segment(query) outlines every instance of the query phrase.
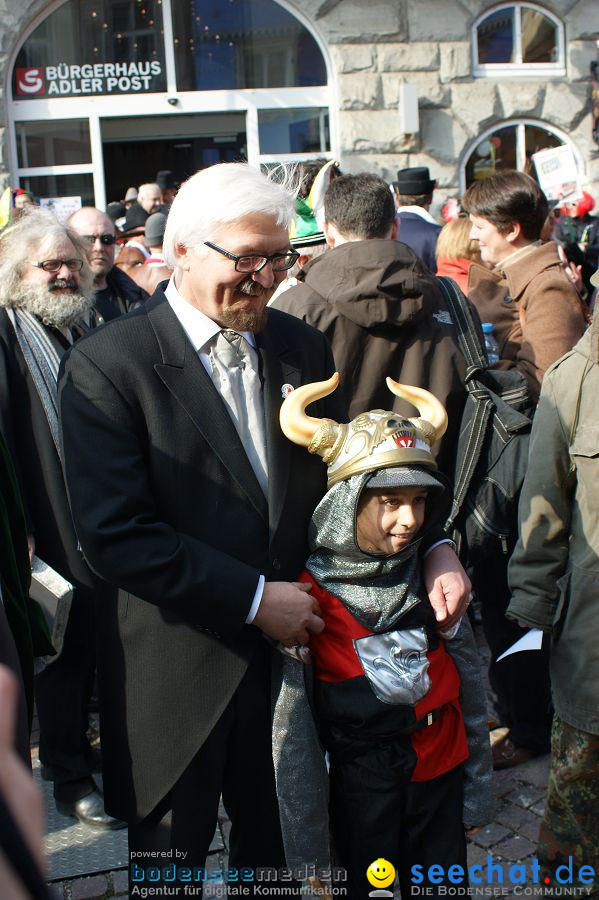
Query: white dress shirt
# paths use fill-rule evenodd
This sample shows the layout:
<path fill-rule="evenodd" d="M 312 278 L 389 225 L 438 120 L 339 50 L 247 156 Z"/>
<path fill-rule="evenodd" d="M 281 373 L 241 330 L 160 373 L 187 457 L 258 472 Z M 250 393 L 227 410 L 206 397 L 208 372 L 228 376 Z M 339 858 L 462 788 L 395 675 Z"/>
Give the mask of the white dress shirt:
<path fill-rule="evenodd" d="M 208 374 L 212 377 L 212 365 L 209 353 L 211 341 L 222 330 L 220 326 L 181 296 L 175 284 L 174 276 L 172 276 L 165 290 L 165 295 L 169 304 L 199 357 Z M 261 574 L 249 612 L 246 619 L 246 624 L 251 624 L 256 616 L 262 597 L 266 578 Z M 238 332 L 242 335 L 254 350 L 256 350 L 255 335 L 251 332 Z"/>

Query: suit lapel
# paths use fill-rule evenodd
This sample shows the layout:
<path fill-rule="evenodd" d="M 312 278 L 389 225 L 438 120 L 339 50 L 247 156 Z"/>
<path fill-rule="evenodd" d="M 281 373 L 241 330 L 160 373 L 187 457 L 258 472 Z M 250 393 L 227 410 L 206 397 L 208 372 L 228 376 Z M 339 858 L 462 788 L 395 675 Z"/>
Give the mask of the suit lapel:
<path fill-rule="evenodd" d="M 268 509 L 266 501 L 227 409 L 161 290 L 157 289 L 151 300 L 147 302 L 146 311 L 160 347 L 163 362 L 155 364 L 154 368 L 167 388 L 185 410 L 200 433 L 263 518 L 268 522 Z"/>
<path fill-rule="evenodd" d="M 291 465 L 293 445 L 283 434 L 278 420 L 283 397 L 283 389 L 286 384 L 295 388 L 301 384 L 301 352 L 296 348 L 290 349 L 282 334 L 271 326 L 272 317 L 266 329 L 256 337 L 264 386 L 264 401 L 269 481 L 269 495 L 268 499 L 271 536 L 275 534 L 284 508 Z"/>

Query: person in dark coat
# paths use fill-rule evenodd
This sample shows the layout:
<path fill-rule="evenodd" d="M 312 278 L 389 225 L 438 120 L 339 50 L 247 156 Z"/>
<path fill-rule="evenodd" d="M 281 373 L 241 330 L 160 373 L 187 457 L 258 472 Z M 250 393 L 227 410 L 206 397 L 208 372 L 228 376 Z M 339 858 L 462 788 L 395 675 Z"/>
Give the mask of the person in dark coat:
<path fill-rule="evenodd" d="M 85 244 L 78 235 L 45 210 L 31 209 L 11 229 L 4 233 L 0 242 L 0 430 L 14 462 L 23 503 L 29 543 L 36 555 L 75 587 L 61 653 L 36 678 L 35 693 L 40 726 L 40 757 L 47 778 L 54 780 L 54 794 L 58 811 L 94 826 L 115 827 L 115 821 L 104 814 L 103 799 L 91 772 L 97 764 L 87 739 L 87 707 L 95 666 L 95 643 L 93 599 L 103 588 L 80 555 L 72 521 L 61 464 L 56 391 L 59 362 L 72 340 L 72 327 L 91 305 L 93 275 L 85 259 Z"/>
<path fill-rule="evenodd" d="M 286 291 L 274 302 L 274 306 L 295 315 L 322 331 L 330 341 L 351 417 L 366 409 L 387 408 L 389 401 L 384 378 L 389 374 L 399 381 L 430 390 L 448 410 L 450 430 L 435 450 L 440 469 L 448 471 L 466 395 L 464 386 L 465 364 L 454 334 L 451 319 L 436 279 L 425 268 L 411 249 L 395 239 L 398 227 L 393 200 L 385 182 L 375 176 L 362 174 L 335 178 L 325 195 L 325 232 L 330 249 L 310 263 L 298 276 L 300 283 Z M 414 414 L 409 405 L 396 397 L 393 408 L 404 415 Z"/>
<path fill-rule="evenodd" d="M 67 224 L 87 242 L 87 255 L 94 277 L 95 294 L 92 308 L 89 315 L 89 324 L 94 327 L 124 314 L 147 300 L 148 294 L 115 264 L 115 226 L 108 215 L 93 207 L 83 207 L 70 216 Z"/>
<path fill-rule="evenodd" d="M 437 239 L 442 227 L 434 220 L 429 211 L 436 182 L 430 178 L 430 170 L 426 167 L 414 167 L 398 170 L 397 181 L 392 185 L 396 199 L 398 217 L 400 225 L 399 233 L 396 239 L 410 247 L 431 272 L 436 272 L 436 262 L 435 251 Z"/>

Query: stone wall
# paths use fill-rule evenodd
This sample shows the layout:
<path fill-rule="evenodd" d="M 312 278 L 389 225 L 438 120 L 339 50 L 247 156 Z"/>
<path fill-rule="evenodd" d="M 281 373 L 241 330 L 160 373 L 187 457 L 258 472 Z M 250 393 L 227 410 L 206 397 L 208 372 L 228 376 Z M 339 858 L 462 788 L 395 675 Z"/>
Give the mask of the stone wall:
<path fill-rule="evenodd" d="M 555 126 L 570 136 L 586 165 L 585 182 L 599 198 L 599 150 L 591 135 L 589 63 L 597 56 L 595 41 L 599 36 L 596 0 L 575 0 L 543 3 L 566 24 L 566 77 L 557 78 L 474 78 L 472 74 L 471 25 L 478 15 L 495 5 L 487 0 L 412 0 L 360 3 L 349 0 L 297 0 L 296 6 L 311 19 L 329 47 L 335 73 L 340 155 L 344 170 L 351 172 L 369 169 L 392 181 L 398 168 L 428 164 L 444 194 L 458 193 L 459 166 L 466 150 L 482 132 L 511 118 L 529 118 Z M 418 87 L 421 131 L 416 135 L 401 134 L 398 111 L 399 84 L 402 79 Z"/>
<path fill-rule="evenodd" d="M 444 195 L 457 193 L 459 165 L 466 150 L 481 132 L 511 118 L 531 118 L 560 128 L 570 136 L 586 165 L 585 181 L 599 198 L 599 149 L 591 138 L 589 62 L 596 57 L 597 0 L 549 0 L 543 5 L 560 17 L 566 26 L 566 78 L 489 79 L 472 77 L 470 33 L 473 19 L 493 5 L 489 0 L 346 0 L 296 0 L 293 4 L 327 45 L 332 65 L 333 126 L 338 136 L 339 155 L 345 171 L 354 172 L 368 169 L 391 181 L 399 167 L 428 164 Z M 45 0 L 0 0 L 0 92 L 8 82 L 7 59 L 21 32 L 46 4 Z M 399 86 L 402 78 L 418 88 L 421 127 L 418 134 L 401 134 L 398 108 Z M 0 142 L 0 180 L 6 181 L 6 134 Z M 0 122 L 4 121 L 4 95 L 0 97 Z"/>

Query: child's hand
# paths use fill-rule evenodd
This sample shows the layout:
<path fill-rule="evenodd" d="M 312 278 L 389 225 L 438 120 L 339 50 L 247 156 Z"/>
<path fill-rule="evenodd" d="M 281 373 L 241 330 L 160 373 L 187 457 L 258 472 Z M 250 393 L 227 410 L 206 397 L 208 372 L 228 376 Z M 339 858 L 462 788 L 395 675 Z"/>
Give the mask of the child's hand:
<path fill-rule="evenodd" d="M 471 594 L 471 584 L 451 546 L 446 542 L 433 548 L 426 556 L 423 563 L 423 572 L 426 589 L 439 627 L 445 630 L 451 628 L 461 617 L 465 613 Z"/>

